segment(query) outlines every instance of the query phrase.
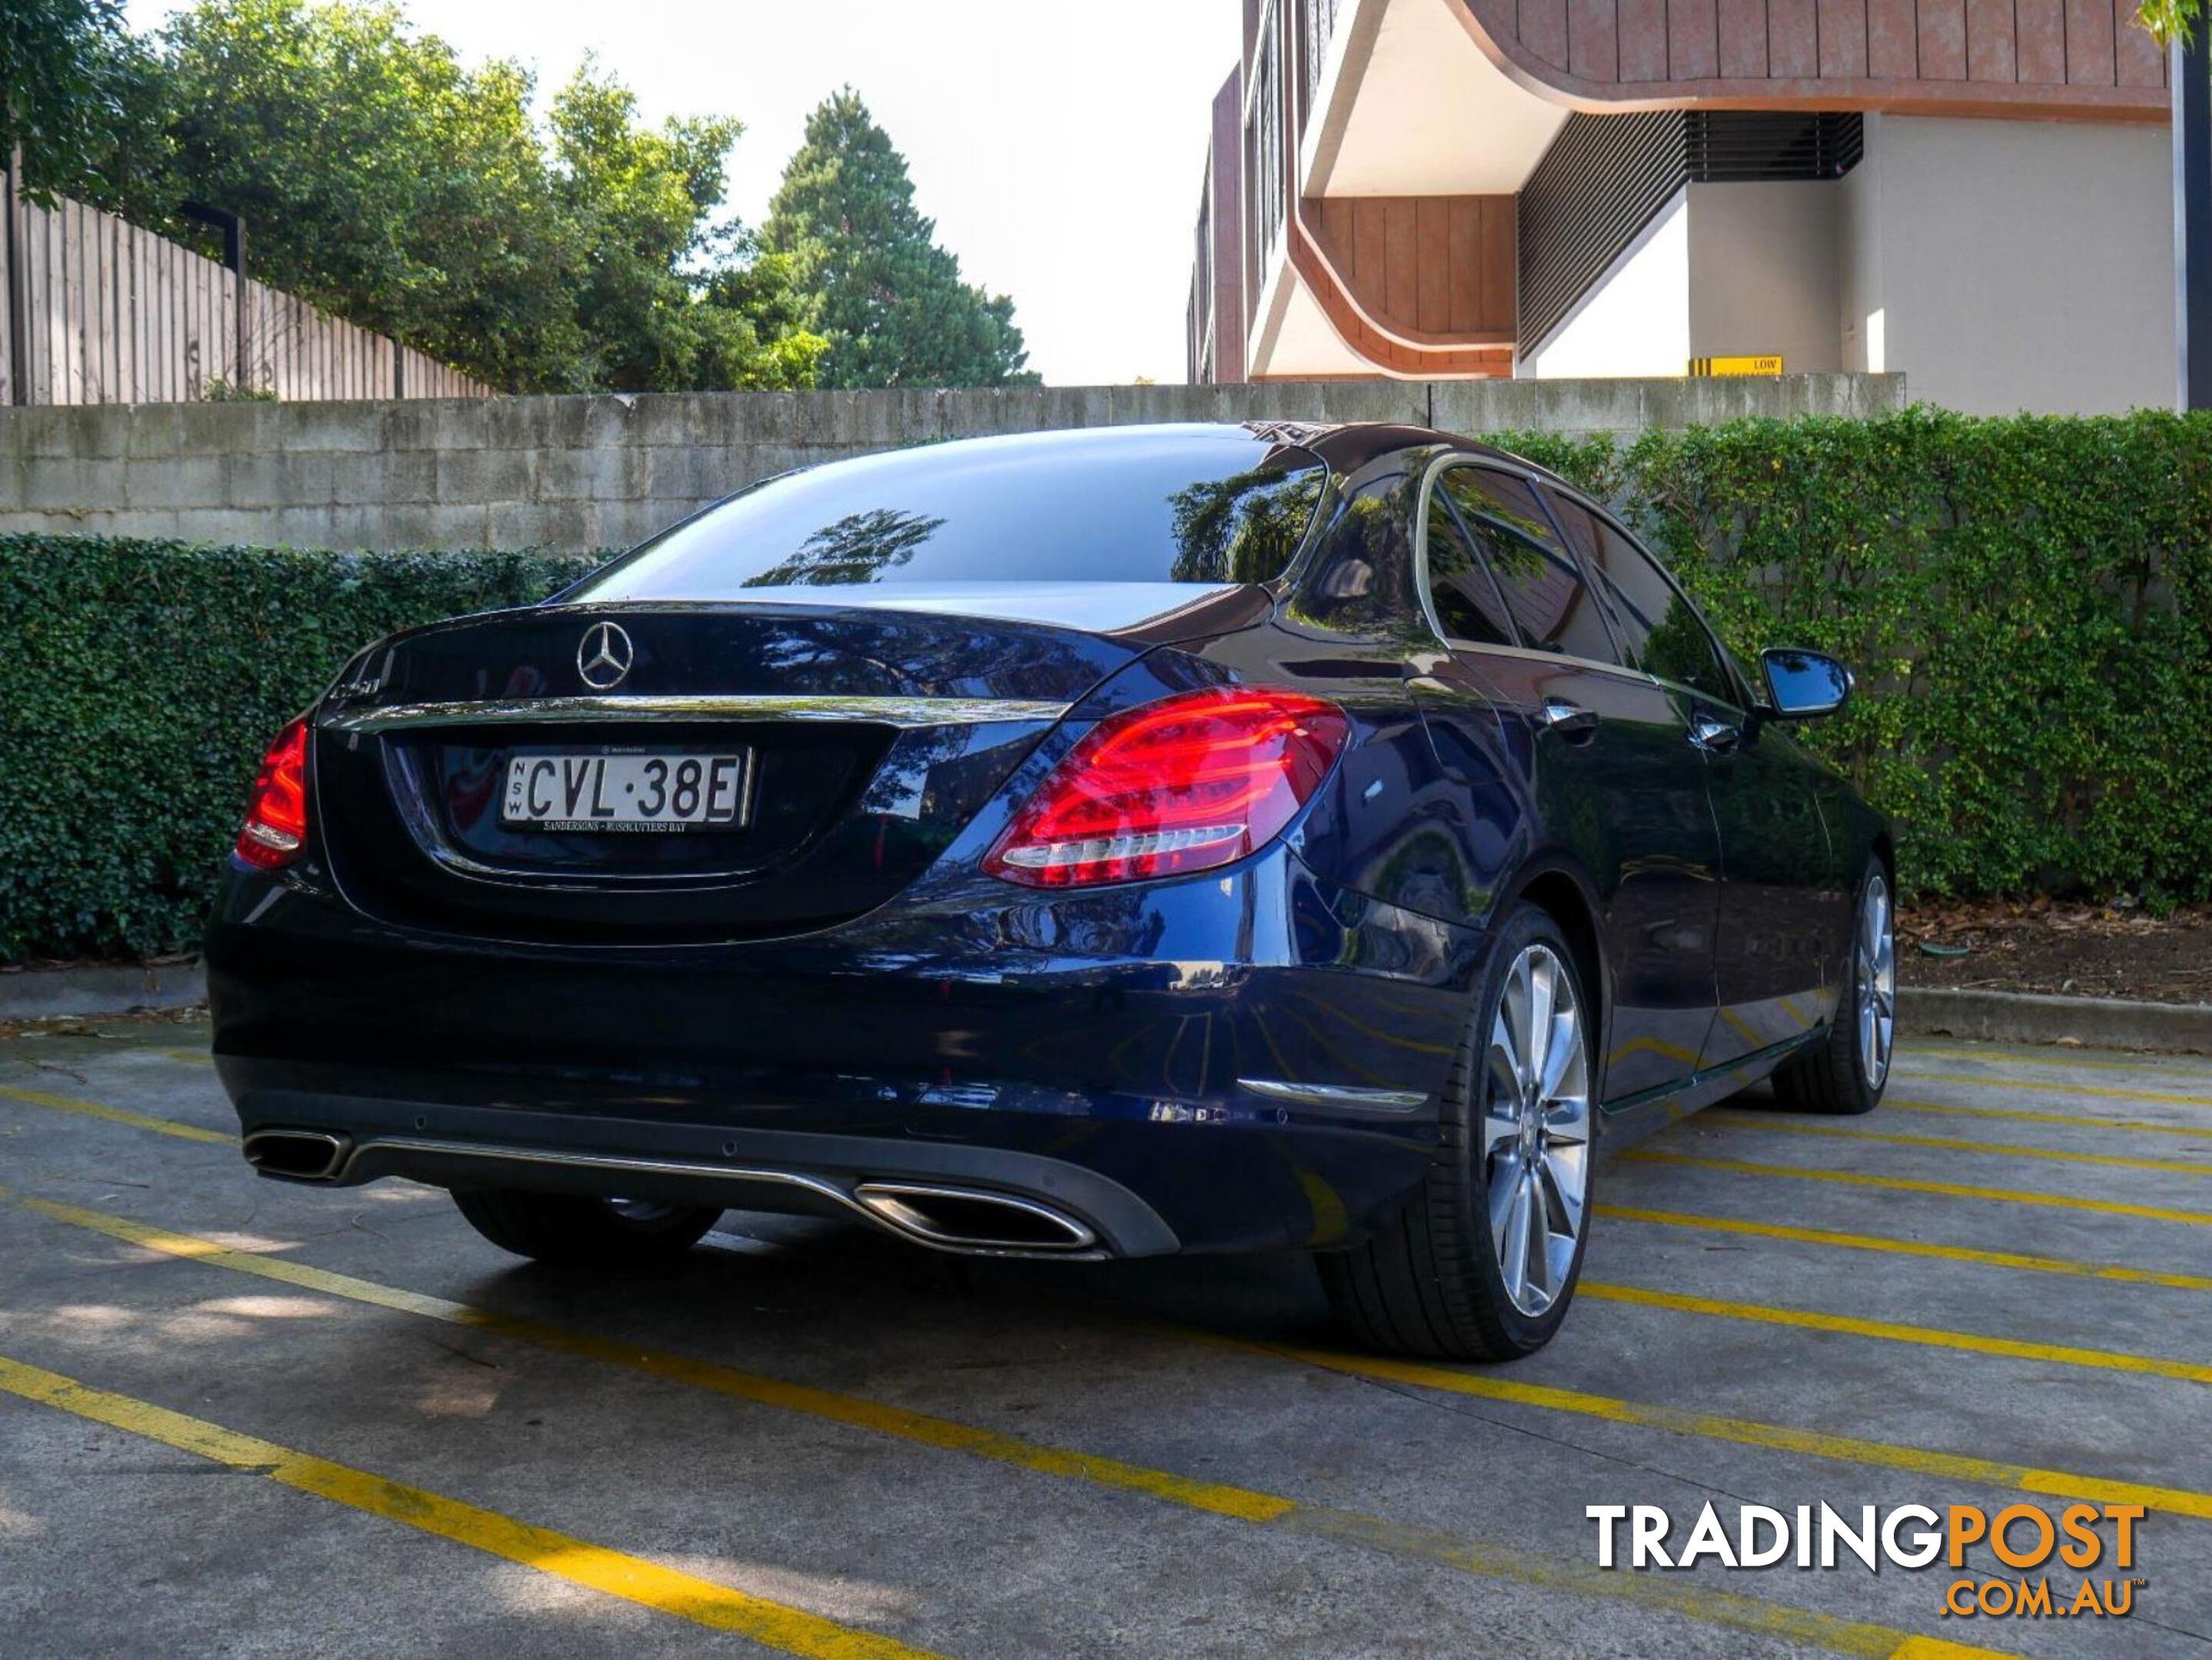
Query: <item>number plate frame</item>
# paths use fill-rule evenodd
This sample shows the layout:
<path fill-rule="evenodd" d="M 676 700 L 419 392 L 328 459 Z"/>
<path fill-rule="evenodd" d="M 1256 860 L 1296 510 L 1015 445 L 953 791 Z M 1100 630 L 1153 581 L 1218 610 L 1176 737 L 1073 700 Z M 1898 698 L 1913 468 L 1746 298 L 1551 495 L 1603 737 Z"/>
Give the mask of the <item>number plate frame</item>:
<path fill-rule="evenodd" d="M 716 750 L 550 747 L 511 751 L 505 757 L 501 782 L 500 823 L 508 830 L 552 833 L 679 834 L 732 832 L 747 829 L 752 821 L 757 769 L 756 751 L 750 747 L 732 746 Z M 684 787 L 684 768 L 697 763 L 700 774 L 689 793 Z M 678 812 L 687 792 L 696 798 L 689 815 Z M 649 798 L 657 811 L 645 811 Z"/>

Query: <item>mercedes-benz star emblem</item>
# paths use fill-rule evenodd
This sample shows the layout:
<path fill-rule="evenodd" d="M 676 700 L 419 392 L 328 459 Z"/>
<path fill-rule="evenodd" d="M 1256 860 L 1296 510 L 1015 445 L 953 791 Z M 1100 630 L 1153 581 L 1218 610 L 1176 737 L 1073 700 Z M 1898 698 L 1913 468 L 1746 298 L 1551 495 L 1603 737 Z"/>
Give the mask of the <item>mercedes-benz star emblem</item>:
<path fill-rule="evenodd" d="M 632 666 L 635 654 L 633 644 L 627 632 L 617 623 L 603 620 L 586 629 L 579 646 L 576 660 L 579 675 L 587 687 L 602 691 L 611 690 L 625 678 Z"/>

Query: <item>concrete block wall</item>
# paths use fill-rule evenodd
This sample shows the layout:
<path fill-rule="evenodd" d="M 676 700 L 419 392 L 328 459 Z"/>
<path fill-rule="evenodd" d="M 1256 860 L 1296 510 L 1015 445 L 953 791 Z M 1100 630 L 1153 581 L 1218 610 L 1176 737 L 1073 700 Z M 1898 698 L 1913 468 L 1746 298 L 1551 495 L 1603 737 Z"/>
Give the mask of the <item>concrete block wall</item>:
<path fill-rule="evenodd" d="M 1902 376 L 1819 374 L 1767 380 L 1408 382 L 524 398 L 449 401 L 200 404 L 0 410 L 0 532 L 109 534 L 309 548 L 612 548 L 629 545 L 743 485 L 788 469 L 918 442 L 1007 432 L 1149 422 L 1278 419 L 1399 422 L 1478 435 L 1528 429 L 1582 433 L 1711 423 L 1743 416 L 1871 415 L 1904 405 Z"/>

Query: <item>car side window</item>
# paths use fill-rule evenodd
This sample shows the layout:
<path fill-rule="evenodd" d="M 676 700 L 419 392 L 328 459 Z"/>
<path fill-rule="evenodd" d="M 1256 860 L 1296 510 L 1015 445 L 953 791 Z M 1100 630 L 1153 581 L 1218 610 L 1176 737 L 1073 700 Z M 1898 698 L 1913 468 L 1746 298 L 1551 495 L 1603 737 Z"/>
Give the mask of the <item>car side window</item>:
<path fill-rule="evenodd" d="M 1440 491 L 1431 496 L 1425 536 L 1428 587 L 1437 618 L 1448 640 L 1480 645 L 1514 646 L 1518 641 L 1498 591 L 1475 550 Z"/>
<path fill-rule="evenodd" d="M 1722 702 L 1735 704 L 1739 696 L 1719 647 L 1684 594 L 1650 556 L 1606 520 L 1576 501 L 1553 494 L 1550 498 L 1566 535 L 1604 590 L 1628 649 L 1645 672 L 1681 684 Z"/>
<path fill-rule="evenodd" d="M 1565 548 L 1559 544 L 1533 490 L 1521 479 L 1474 467 L 1455 467 L 1440 475 L 1439 484 L 1478 543 L 1524 644 L 1530 648 L 1601 662 L 1620 661 L 1607 623 Z"/>

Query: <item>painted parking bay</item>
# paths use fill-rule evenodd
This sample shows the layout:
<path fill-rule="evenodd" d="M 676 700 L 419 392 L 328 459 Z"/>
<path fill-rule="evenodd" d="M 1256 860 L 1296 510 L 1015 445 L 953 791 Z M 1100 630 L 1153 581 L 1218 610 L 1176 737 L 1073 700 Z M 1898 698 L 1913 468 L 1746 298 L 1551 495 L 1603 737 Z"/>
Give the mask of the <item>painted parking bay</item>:
<path fill-rule="evenodd" d="M 1864 1121 L 1785 1121 L 1769 1105 L 1692 1120 L 1602 1171 L 1589 1290 L 1555 1347 L 1516 1368 L 1411 1367 L 1363 1359 L 1338 1347 L 1302 1264 L 1127 1263 L 1094 1268 L 952 1263 L 839 1230 L 737 1215 L 680 1269 L 647 1282 L 562 1279 L 498 1257 L 423 1189 L 312 1194 L 255 1181 L 240 1165 L 197 1028 L 116 1025 L 110 1034 L 0 1043 L 0 1624 L 36 1654 L 236 1647 L 379 1653 L 453 1643 L 545 1652 L 1374 1653 L 1927 1653 L 1932 1642 L 2050 1655 L 2203 1653 L 2212 1623 L 2212 1463 L 2200 1366 L 2212 1359 L 2212 1065 L 1953 1046 L 1905 1055 L 1893 1105 Z M 1942 1572 L 1600 1572 L 1586 1504 L 1661 1504 L 1686 1525 L 1702 1504 L 2047 1505 L 2118 1498 L 2144 1503 L 2136 1611 L 2120 1622 L 1964 1621 L 1939 1616 Z"/>

